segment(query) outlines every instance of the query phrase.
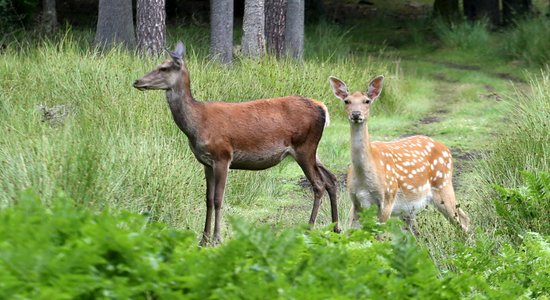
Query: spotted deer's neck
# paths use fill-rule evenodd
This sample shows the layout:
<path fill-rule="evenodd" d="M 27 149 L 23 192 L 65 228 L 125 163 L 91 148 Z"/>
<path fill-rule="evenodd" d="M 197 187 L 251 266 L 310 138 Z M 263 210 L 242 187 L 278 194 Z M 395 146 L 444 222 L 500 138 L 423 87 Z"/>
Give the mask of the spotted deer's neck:
<path fill-rule="evenodd" d="M 367 123 L 365 122 L 359 124 L 355 123 L 351 125 L 351 150 L 352 166 L 354 174 L 360 181 L 375 184 L 376 180 L 373 158 L 372 148 L 370 142 Z"/>

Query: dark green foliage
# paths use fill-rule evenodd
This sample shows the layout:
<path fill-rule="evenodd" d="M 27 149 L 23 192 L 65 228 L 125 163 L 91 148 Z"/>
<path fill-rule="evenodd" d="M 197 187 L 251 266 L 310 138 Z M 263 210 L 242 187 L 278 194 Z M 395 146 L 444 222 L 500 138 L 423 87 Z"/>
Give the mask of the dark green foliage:
<path fill-rule="evenodd" d="M 535 173 L 527 172 L 522 172 L 525 186 L 518 188 L 506 188 L 499 185 L 495 187 L 499 194 L 495 201 L 496 211 L 503 223 L 502 231 L 516 238 L 520 235 L 522 236 L 527 232 L 531 231 L 540 233 L 546 235 L 550 235 L 550 224 L 547 219 L 550 214 L 550 173 L 546 172 Z"/>

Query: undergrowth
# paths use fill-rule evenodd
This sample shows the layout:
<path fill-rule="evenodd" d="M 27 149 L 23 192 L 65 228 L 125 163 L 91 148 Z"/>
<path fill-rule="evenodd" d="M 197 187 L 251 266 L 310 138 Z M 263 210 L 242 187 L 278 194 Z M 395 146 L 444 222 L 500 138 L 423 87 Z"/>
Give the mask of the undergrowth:
<path fill-rule="evenodd" d="M 363 213 L 363 228 L 342 234 L 331 233 L 329 228 L 305 232 L 298 228 L 274 231 L 268 226 L 254 226 L 233 220 L 234 239 L 214 248 L 198 248 L 193 233 L 174 229 L 143 216 L 121 211 L 115 213 L 108 210 L 98 213 L 83 209 L 64 194 L 58 192 L 47 208 L 33 191 L 26 191 L 18 194 L 13 206 L 0 210 L 0 298 L 107 299 L 207 299 L 213 298 L 238 299 L 426 299 L 546 297 L 549 292 L 550 251 L 548 238 L 537 234 L 528 234 L 518 248 L 507 246 L 499 247 L 483 237 L 473 246 L 462 246 L 459 254 L 450 261 L 456 269 L 440 274 L 425 249 L 420 248 L 411 235 L 402 232 L 399 225 L 393 222 L 383 225 L 373 222 L 376 213 L 374 208 Z"/>

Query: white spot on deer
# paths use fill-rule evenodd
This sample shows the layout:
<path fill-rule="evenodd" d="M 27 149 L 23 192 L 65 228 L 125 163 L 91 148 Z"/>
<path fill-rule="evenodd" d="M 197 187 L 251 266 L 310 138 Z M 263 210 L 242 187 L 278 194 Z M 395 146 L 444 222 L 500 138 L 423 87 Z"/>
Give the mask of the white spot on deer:
<path fill-rule="evenodd" d="M 388 164 L 387 163 L 386 168 L 389 172 L 391 170 L 391 166 Z"/>
<path fill-rule="evenodd" d="M 433 166 L 436 166 L 438 162 L 436 158 L 433 162 Z"/>
<path fill-rule="evenodd" d="M 442 154 L 444 158 L 445 156 L 445 158 L 449 156 L 449 155 L 447 151 L 443 151 Z"/>
<path fill-rule="evenodd" d="M 412 170 L 412 172 L 411 172 L 413 175 L 417 173 L 417 171 L 416 170 Z"/>
<path fill-rule="evenodd" d="M 444 162 L 444 161 L 442 157 L 439 157 L 439 161 L 443 166 Z"/>

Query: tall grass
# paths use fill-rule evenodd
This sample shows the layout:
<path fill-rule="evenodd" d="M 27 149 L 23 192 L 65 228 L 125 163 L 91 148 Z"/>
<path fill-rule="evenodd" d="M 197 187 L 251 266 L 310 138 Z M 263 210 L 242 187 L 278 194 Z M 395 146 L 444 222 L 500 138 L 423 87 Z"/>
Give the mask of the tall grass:
<path fill-rule="evenodd" d="M 488 50 L 487 46 L 490 40 L 490 35 L 488 30 L 486 21 L 450 23 L 450 24 L 442 20 L 438 20 L 434 23 L 435 33 L 436 35 L 444 47 L 452 49 L 458 49 L 470 51 L 475 50 L 484 53 Z"/>
<path fill-rule="evenodd" d="M 0 126 L 0 207 L 12 205 L 16 192 L 32 186 L 46 203 L 61 189 L 85 205 L 93 208 L 114 207 L 148 214 L 155 220 L 200 232 L 203 220 L 205 191 L 203 169 L 189 150 L 186 138 L 174 124 L 162 92 L 140 92 L 132 88 L 131 83 L 158 64 L 162 59 L 139 58 L 118 47 L 103 54 L 86 47 L 84 41 L 69 31 L 57 41 L 11 43 L 0 56 Z M 200 46 L 189 45 L 188 62 L 194 96 L 201 101 L 239 101 L 297 94 L 321 100 L 329 107 L 334 125 L 341 119 L 342 104 L 332 95 L 327 79 L 329 75 L 337 75 L 354 82 L 349 88 L 362 89 L 373 75 L 388 74 L 387 64 L 346 56 L 321 63 L 307 60 L 300 64 L 289 61 L 278 62 L 270 59 L 255 61 L 239 58 L 231 69 L 212 63 L 202 54 Z M 260 219 L 277 207 L 277 203 L 297 202 L 308 214 L 311 194 L 304 195 L 294 187 L 302 173 L 294 163 L 284 163 L 280 167 L 261 172 L 231 171 L 224 205 L 226 212 L 252 220 Z M 338 156 L 346 152 L 347 143 L 341 142 L 336 146 L 324 141 L 320 149 L 320 159 L 330 168 L 346 165 L 345 157 Z M 378 104 L 380 115 L 406 109 L 407 105 L 386 106 L 383 99 Z M 347 137 L 348 127 L 335 125 L 334 129 L 327 129 L 327 136 Z M 400 99 L 388 87 L 388 103 Z M 49 119 L 57 107 L 67 113 Z M 389 74 L 387 80 L 395 86 L 400 84 Z M 345 130 L 345 135 L 329 130 Z"/>
<path fill-rule="evenodd" d="M 502 47 L 505 55 L 514 59 L 522 60 L 533 66 L 537 67 L 547 65 L 550 63 L 550 19 L 543 17 L 524 19 L 517 23 L 515 27 L 504 34 L 503 41 L 504 46 Z"/>
<path fill-rule="evenodd" d="M 480 161 L 479 170 L 483 183 L 487 185 L 496 184 L 509 187 L 518 187 L 522 180 L 521 172 L 525 170 L 533 172 L 550 170 L 550 83 L 550 69 L 546 69 L 540 76 L 531 78 L 530 90 L 524 90 L 523 86 L 516 87 L 515 93 L 508 98 L 509 106 L 506 115 L 508 125 L 496 139 L 491 151 Z"/>

